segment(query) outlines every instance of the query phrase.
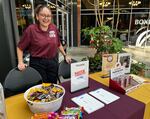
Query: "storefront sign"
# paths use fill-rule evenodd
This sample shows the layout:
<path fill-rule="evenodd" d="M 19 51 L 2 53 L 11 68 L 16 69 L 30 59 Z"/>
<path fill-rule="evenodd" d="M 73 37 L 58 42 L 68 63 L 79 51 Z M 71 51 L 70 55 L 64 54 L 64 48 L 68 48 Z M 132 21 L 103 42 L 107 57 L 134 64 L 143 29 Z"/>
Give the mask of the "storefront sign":
<path fill-rule="evenodd" d="M 150 24 L 150 19 L 136 19 L 135 21 L 135 25 L 146 25 Z"/>

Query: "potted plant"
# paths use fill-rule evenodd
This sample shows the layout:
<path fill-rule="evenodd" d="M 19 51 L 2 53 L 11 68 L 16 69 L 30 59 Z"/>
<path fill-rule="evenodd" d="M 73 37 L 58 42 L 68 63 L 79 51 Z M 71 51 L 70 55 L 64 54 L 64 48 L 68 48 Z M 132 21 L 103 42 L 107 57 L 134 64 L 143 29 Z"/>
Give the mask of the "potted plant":
<path fill-rule="evenodd" d="M 118 53 L 122 51 L 123 44 L 121 40 L 117 38 L 113 37 L 113 33 L 109 26 L 98 26 L 100 27 L 87 28 L 82 30 L 82 31 L 87 38 L 89 37 L 90 39 L 90 47 L 94 48 L 96 49 L 96 53 L 95 53 L 94 57 L 87 57 L 89 60 L 90 68 L 90 72 L 93 72 L 101 70 L 102 62 L 102 55 L 106 53 Z"/>
<path fill-rule="evenodd" d="M 145 76 L 146 64 L 145 64 L 141 62 L 135 62 L 137 63 L 132 63 L 131 66 L 131 74 L 140 75 L 138 76 L 143 76 L 144 77 Z"/>

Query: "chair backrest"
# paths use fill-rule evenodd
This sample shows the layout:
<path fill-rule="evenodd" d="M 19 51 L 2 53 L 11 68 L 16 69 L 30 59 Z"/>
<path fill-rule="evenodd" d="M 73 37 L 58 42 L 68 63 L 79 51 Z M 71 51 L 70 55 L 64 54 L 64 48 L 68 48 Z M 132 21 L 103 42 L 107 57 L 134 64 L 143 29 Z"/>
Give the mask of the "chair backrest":
<path fill-rule="evenodd" d="M 70 78 L 71 74 L 71 64 L 69 64 L 64 60 L 60 62 L 58 72 L 58 76 L 62 76 L 64 79 L 69 78 Z M 71 62 L 71 63 L 78 62 L 76 60 L 72 59 Z"/>
<path fill-rule="evenodd" d="M 30 67 L 27 67 L 24 71 L 20 71 L 16 68 L 15 68 L 10 71 L 9 72 L 6 77 L 4 83 L 4 90 L 7 90 L 15 92 L 20 92 L 24 91 L 30 87 L 39 83 L 40 82 L 42 82 L 42 78 L 38 71 L 37 72 L 34 68 Z"/>

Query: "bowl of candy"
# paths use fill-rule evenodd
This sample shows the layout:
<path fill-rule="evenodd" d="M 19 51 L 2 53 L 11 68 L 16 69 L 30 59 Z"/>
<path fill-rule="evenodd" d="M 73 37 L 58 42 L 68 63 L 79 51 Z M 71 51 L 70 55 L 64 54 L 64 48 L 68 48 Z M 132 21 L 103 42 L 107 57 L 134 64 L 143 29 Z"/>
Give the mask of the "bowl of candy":
<path fill-rule="evenodd" d="M 30 88 L 24 93 L 24 98 L 26 101 L 30 109 L 33 113 L 52 112 L 54 112 L 58 110 L 61 106 L 63 99 L 63 98 L 65 94 L 65 89 L 61 86 L 56 84 L 44 83 L 43 84 L 37 85 Z"/>

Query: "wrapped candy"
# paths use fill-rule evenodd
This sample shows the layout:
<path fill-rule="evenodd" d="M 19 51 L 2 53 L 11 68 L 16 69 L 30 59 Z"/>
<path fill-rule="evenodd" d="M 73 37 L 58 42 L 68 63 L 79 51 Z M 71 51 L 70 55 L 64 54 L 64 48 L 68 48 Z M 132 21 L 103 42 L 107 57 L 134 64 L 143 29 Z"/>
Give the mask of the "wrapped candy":
<path fill-rule="evenodd" d="M 82 117 L 83 111 L 83 107 L 69 107 L 71 108 L 66 107 L 62 112 L 61 110 L 61 115 L 63 119 L 83 119 L 83 115 Z"/>
<path fill-rule="evenodd" d="M 61 118 L 58 113 L 52 112 L 48 112 L 50 113 L 39 113 L 35 114 L 30 118 L 33 119 L 61 119 Z"/>
<path fill-rule="evenodd" d="M 31 118 L 32 119 L 83 119 L 83 115 L 82 117 L 83 112 L 83 108 L 81 107 L 72 107 L 70 108 L 66 107 L 62 112 L 61 110 L 61 115 L 57 114 L 59 113 L 52 112 L 38 113 L 34 114 Z"/>
<path fill-rule="evenodd" d="M 27 96 L 28 100 L 35 102 L 49 102 L 54 100 L 57 99 L 62 96 L 64 92 L 63 93 L 63 89 L 59 87 L 54 85 L 55 84 L 47 83 L 43 83 L 41 88 L 35 88 L 31 89 Z"/>

